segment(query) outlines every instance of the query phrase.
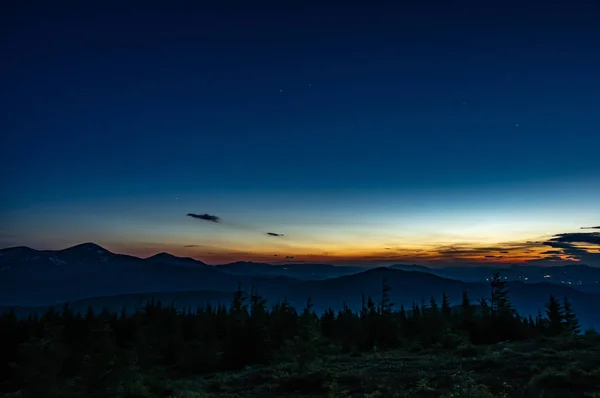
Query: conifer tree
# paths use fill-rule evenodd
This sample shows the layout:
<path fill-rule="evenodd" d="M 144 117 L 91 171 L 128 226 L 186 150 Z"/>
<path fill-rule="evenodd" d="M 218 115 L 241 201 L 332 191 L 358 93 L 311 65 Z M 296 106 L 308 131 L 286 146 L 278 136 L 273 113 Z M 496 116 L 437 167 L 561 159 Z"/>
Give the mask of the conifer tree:
<path fill-rule="evenodd" d="M 505 312 L 510 311 L 512 308 L 509 298 L 508 291 L 506 287 L 506 281 L 501 277 L 499 272 L 495 272 L 490 282 L 491 290 L 491 311 L 493 315 L 496 315 Z"/>
<path fill-rule="evenodd" d="M 578 318 L 574 312 L 571 304 L 566 295 L 563 300 L 564 321 L 566 330 L 570 333 L 575 335 L 580 334 L 581 330 Z"/>
<path fill-rule="evenodd" d="M 248 308 L 246 301 L 247 299 L 239 282 L 230 306 L 227 327 L 226 342 L 224 348 L 224 359 L 228 366 L 235 369 L 247 364 L 249 347 L 247 331 L 247 322 L 249 317 Z"/>
<path fill-rule="evenodd" d="M 270 344 L 268 324 L 269 320 L 269 315 L 266 308 L 266 300 L 260 296 L 254 286 L 252 286 L 250 296 L 250 315 L 247 326 L 248 341 L 249 345 L 248 349 L 250 357 L 248 361 L 252 363 L 256 362 L 260 363 L 266 361 L 270 355 Z"/>
<path fill-rule="evenodd" d="M 421 315 L 421 310 L 419 306 L 413 301 L 412 308 L 412 318 L 416 321 L 418 321 L 420 319 Z"/>
<path fill-rule="evenodd" d="M 479 305 L 482 319 L 486 322 L 488 322 L 492 311 L 486 299 L 482 297 L 479 301 Z"/>
<path fill-rule="evenodd" d="M 461 303 L 459 313 L 459 317 L 458 326 L 461 331 L 465 333 L 469 340 L 473 341 L 475 337 L 476 327 L 477 329 L 475 314 L 475 310 L 472 305 L 470 299 L 466 290 L 464 290 L 462 294 Z"/>
<path fill-rule="evenodd" d="M 442 300 L 442 306 L 441 308 L 442 314 L 446 319 L 450 318 L 451 314 L 451 309 L 449 296 L 444 292 L 443 291 Z"/>
<path fill-rule="evenodd" d="M 330 340 L 335 337 L 335 313 L 330 306 L 322 315 L 320 319 L 320 324 L 322 336 Z"/>
<path fill-rule="evenodd" d="M 413 302 L 412 311 L 406 312 L 403 305 L 394 313 L 389 297 L 390 287 L 383 280 L 381 304 L 374 302 L 372 298 L 363 296 L 360 309 L 352 310 L 346 305 L 337 314 L 330 308 L 317 318 L 310 298 L 300 315 L 286 299 L 267 309 L 265 301 L 252 286 L 248 299 L 239 284 L 230 304 L 213 306 L 208 301 L 205 307 L 178 311 L 172 303 L 165 305 L 153 298 L 147 301 L 134 312 L 106 310 L 96 312 L 91 308 L 81 314 L 66 306 L 62 309 L 51 308 L 43 314 L 21 319 L 12 312 L 0 316 L 0 396 L 6 387 L 14 391 L 21 390 L 23 396 L 87 396 L 92 397 L 117 396 L 125 380 L 135 379 L 138 366 L 154 369 L 162 367 L 179 376 L 232 369 L 279 359 L 279 353 L 293 354 L 297 365 L 303 370 L 325 344 L 344 351 L 396 348 L 408 340 L 424 346 L 437 342 L 452 348 L 457 339 L 451 338 L 462 332 L 468 335 L 473 343 L 493 343 L 507 339 L 524 339 L 538 336 L 580 332 L 579 323 L 568 299 L 558 300 L 552 295 L 546 305 L 545 317 L 520 317 L 500 292 L 506 292 L 502 279 L 493 289 L 493 300 L 480 299 L 478 308 L 473 306 L 465 290 L 458 314 L 451 314 L 448 296 L 444 294 L 440 307 L 433 298 L 421 307 Z M 494 302 L 495 312 L 489 307 Z"/>
<path fill-rule="evenodd" d="M 394 303 L 391 300 L 389 292 L 390 292 L 392 288 L 387 283 L 385 277 L 382 281 L 382 297 L 380 307 L 382 316 L 383 315 L 387 315 L 391 314 Z"/>
<path fill-rule="evenodd" d="M 439 308 L 437 303 L 436 302 L 434 297 L 432 295 L 430 298 L 430 307 L 429 305 L 431 315 L 435 316 L 439 315 Z"/>
<path fill-rule="evenodd" d="M 400 320 L 403 325 L 407 320 L 407 316 L 405 308 L 403 304 L 400 306 L 400 310 L 398 314 Z"/>
<path fill-rule="evenodd" d="M 548 324 L 549 331 L 551 335 L 555 336 L 561 334 L 564 325 L 563 321 L 564 317 L 564 314 L 562 306 L 552 293 L 549 297 L 549 301 L 546 305 L 546 313 Z"/>
<path fill-rule="evenodd" d="M 462 318 L 468 318 L 472 316 L 473 314 L 473 308 L 472 308 L 470 299 L 466 290 L 464 290 L 462 294 L 460 313 Z"/>
<path fill-rule="evenodd" d="M 361 308 L 360 315 L 361 319 L 365 319 L 367 315 L 367 308 L 366 301 L 364 293 L 362 294 L 361 295 Z"/>

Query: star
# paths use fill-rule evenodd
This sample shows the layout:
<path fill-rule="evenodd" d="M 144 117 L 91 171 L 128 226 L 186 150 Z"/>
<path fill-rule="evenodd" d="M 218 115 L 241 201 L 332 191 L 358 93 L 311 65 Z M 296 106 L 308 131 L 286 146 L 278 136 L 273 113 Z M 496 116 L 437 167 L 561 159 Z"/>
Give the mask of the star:
<path fill-rule="evenodd" d="M 519 124 L 514 125 L 517 127 L 519 127 Z"/>
<path fill-rule="evenodd" d="M 278 91 L 283 92 L 283 90 L 281 89 Z"/>

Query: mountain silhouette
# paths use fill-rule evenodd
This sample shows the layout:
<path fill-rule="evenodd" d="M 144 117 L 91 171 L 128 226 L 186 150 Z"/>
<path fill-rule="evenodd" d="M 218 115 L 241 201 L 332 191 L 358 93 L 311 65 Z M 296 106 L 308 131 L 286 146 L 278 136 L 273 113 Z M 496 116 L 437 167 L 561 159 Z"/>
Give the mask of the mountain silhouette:
<path fill-rule="evenodd" d="M 194 259 L 190 257 L 180 257 L 164 252 L 146 258 L 146 260 L 152 262 L 172 265 L 177 266 L 194 268 L 201 267 L 210 267 L 210 266 L 201 261 Z"/>
<path fill-rule="evenodd" d="M 392 287 L 390 297 L 397 307 L 403 304 L 408 311 L 414 303 L 428 303 L 432 297 L 439 303 L 443 291 L 449 296 L 452 305 L 458 305 L 463 291 L 467 291 L 474 303 L 481 297 L 489 298 L 490 290 L 488 282 L 472 282 L 440 276 L 435 273 L 382 267 L 373 269 L 363 269 L 356 267 L 338 267 L 320 264 L 286 264 L 277 266 L 265 263 L 241 262 L 212 266 L 197 260 L 160 253 L 145 259 L 111 252 L 95 244 L 88 243 L 56 251 L 39 251 L 26 247 L 18 247 L 0 250 L 0 307 L 43 307 L 59 303 L 88 301 L 98 308 L 104 303 L 111 306 L 133 302 L 132 297 L 153 295 L 165 302 L 175 301 L 178 306 L 203 306 L 210 300 L 227 305 L 239 282 L 248 293 L 251 285 L 271 303 L 284 298 L 297 308 L 302 308 L 310 296 L 318 313 L 330 308 L 339 309 L 344 305 L 359 310 L 363 294 L 379 301 L 383 280 Z M 525 315 L 534 315 L 541 311 L 550 294 L 560 297 L 569 297 L 584 326 L 600 325 L 600 313 L 595 309 L 600 302 L 600 295 L 583 292 L 565 284 L 508 281 L 511 299 L 517 309 Z M 349 273 L 340 276 L 334 272 Z"/>
<path fill-rule="evenodd" d="M 230 290 L 237 282 L 236 278 L 219 272 L 212 267 L 199 265 L 194 267 L 182 266 L 182 263 L 189 264 L 189 260 L 185 259 L 162 261 L 155 259 L 143 259 L 132 256 L 113 253 L 97 245 L 87 243 L 62 250 L 52 251 L 39 251 L 28 248 L 3 249 L 0 253 L 0 305 L 42 305 L 91 297 L 132 293 L 142 293 L 152 291 L 170 291 L 216 289 Z"/>

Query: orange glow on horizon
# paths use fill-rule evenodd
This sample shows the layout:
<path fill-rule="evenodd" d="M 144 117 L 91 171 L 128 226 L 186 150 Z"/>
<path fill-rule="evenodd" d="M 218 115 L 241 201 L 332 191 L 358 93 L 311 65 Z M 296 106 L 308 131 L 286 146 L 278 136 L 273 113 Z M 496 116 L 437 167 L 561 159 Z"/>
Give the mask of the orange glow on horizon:
<path fill-rule="evenodd" d="M 224 247 L 215 247 L 196 245 L 178 245 L 171 243 L 155 243 L 143 244 L 137 243 L 125 244 L 123 242 L 107 245 L 107 249 L 117 253 L 124 253 L 146 258 L 160 252 L 167 252 L 177 256 L 190 257 L 209 264 L 220 264 L 238 261 L 248 261 L 273 263 L 296 262 L 340 264 L 389 264 L 396 263 L 432 265 L 439 264 L 468 263 L 493 265 L 520 264 L 545 260 L 578 261 L 563 254 L 545 254 L 549 248 L 541 242 L 511 242 L 492 245 L 461 244 L 451 245 L 436 245 L 400 247 L 372 248 L 354 246 L 345 250 L 337 246 L 334 250 L 321 249 L 310 250 L 305 247 L 288 247 L 277 250 L 272 248 L 237 250 Z"/>

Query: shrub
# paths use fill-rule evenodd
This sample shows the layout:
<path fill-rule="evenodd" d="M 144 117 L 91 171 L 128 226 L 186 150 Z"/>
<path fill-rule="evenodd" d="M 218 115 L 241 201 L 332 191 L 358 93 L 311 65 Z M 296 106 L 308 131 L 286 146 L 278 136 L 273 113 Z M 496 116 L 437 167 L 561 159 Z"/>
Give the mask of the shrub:
<path fill-rule="evenodd" d="M 326 394 L 330 391 L 329 375 L 324 371 L 320 371 L 318 372 L 312 372 L 301 374 L 293 374 L 286 378 L 282 378 L 278 383 L 281 391 L 288 392 L 298 392 L 308 394 Z"/>
<path fill-rule="evenodd" d="M 463 357 L 472 357 L 477 355 L 479 351 L 478 350 L 474 345 L 470 344 L 461 344 L 457 348 L 456 347 L 455 354 Z"/>
<path fill-rule="evenodd" d="M 532 377 L 527 386 L 529 391 L 536 393 L 549 389 L 567 391 L 584 391 L 592 389 L 596 389 L 600 387 L 600 369 L 589 372 L 579 368 L 574 364 L 570 364 L 565 370 L 561 371 L 551 368 L 546 369 L 545 371 Z"/>

